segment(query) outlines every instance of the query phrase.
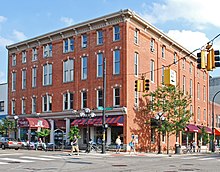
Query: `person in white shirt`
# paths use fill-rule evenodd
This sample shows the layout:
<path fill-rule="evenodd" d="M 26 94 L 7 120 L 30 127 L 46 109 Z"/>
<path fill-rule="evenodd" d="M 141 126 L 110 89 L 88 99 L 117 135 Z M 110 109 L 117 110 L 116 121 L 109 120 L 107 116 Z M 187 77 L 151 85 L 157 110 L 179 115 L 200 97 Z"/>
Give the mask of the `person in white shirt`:
<path fill-rule="evenodd" d="M 121 143 L 120 136 L 118 136 L 116 140 L 116 154 L 120 152 L 121 147 Z"/>

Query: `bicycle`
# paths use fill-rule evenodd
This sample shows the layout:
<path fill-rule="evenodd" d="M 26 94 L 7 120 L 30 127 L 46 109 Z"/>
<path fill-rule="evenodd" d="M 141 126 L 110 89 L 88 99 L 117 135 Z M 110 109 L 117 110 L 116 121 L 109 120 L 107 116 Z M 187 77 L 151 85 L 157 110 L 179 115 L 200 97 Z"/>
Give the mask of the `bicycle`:
<path fill-rule="evenodd" d="M 187 147 L 187 148 L 182 150 L 183 154 L 190 153 L 192 153 L 193 152 L 191 147 Z"/>

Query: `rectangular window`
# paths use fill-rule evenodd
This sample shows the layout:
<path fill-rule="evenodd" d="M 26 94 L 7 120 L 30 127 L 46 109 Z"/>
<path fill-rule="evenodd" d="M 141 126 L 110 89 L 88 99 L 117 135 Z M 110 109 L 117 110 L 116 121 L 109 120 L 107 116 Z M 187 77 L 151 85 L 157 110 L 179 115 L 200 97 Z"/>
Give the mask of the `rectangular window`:
<path fill-rule="evenodd" d="M 185 69 L 186 60 L 187 59 L 183 58 L 182 63 L 182 68 Z"/>
<path fill-rule="evenodd" d="M 16 66 L 16 54 L 12 54 L 12 66 Z"/>
<path fill-rule="evenodd" d="M 36 113 L 36 97 L 32 97 L 32 113 Z"/>
<path fill-rule="evenodd" d="M 74 39 L 72 38 L 68 38 L 64 40 L 63 43 L 63 52 L 65 53 L 69 52 L 73 52 L 74 50 Z"/>
<path fill-rule="evenodd" d="M 206 101 L 206 86 L 203 86 L 203 101 Z"/>
<path fill-rule="evenodd" d="M 194 80 L 190 79 L 190 95 L 192 98 L 193 94 L 193 81 Z"/>
<path fill-rule="evenodd" d="M 16 91 L 16 72 L 13 72 L 12 75 L 12 91 Z"/>
<path fill-rule="evenodd" d="M 113 54 L 114 52 L 113 57 L 113 74 L 120 74 L 120 50 L 114 50 Z"/>
<path fill-rule="evenodd" d="M 73 93 L 66 92 L 68 93 L 63 94 L 63 110 L 72 110 L 73 108 Z"/>
<path fill-rule="evenodd" d="M 81 98 L 82 102 L 81 103 L 81 107 L 82 109 L 87 107 L 87 92 L 83 91 L 81 94 Z"/>
<path fill-rule="evenodd" d="M 177 64 L 177 53 L 175 51 L 174 55 L 174 59 L 173 63 L 176 64 Z"/>
<path fill-rule="evenodd" d="M 52 111 L 52 96 L 48 95 L 46 95 L 42 97 L 43 111 L 44 112 Z"/>
<path fill-rule="evenodd" d="M 82 48 L 86 48 L 87 46 L 87 42 L 88 44 L 87 39 L 87 35 L 85 33 L 83 36 L 82 34 L 81 41 L 81 46 Z"/>
<path fill-rule="evenodd" d="M 74 80 L 74 61 L 73 59 L 69 59 L 65 61 L 64 60 L 63 73 L 63 82 L 70 82 Z"/>
<path fill-rule="evenodd" d="M 115 25 L 117 26 L 114 26 L 113 35 L 113 41 L 117 41 L 120 40 L 120 29 L 119 25 Z"/>
<path fill-rule="evenodd" d="M 37 85 L 36 86 L 37 82 L 37 69 L 38 68 L 34 67 L 32 69 L 32 86 L 34 89 Z"/>
<path fill-rule="evenodd" d="M 103 53 L 98 53 L 97 56 L 97 77 L 103 77 Z"/>
<path fill-rule="evenodd" d="M 26 100 L 24 99 L 22 99 L 22 112 L 20 113 L 25 114 L 26 114 Z"/>
<path fill-rule="evenodd" d="M 0 101 L 0 112 L 4 112 L 4 101 Z"/>
<path fill-rule="evenodd" d="M 193 107 L 194 106 L 190 105 L 190 117 L 191 121 L 193 117 Z"/>
<path fill-rule="evenodd" d="M 162 142 L 165 143 L 166 141 L 166 131 L 162 131 Z"/>
<path fill-rule="evenodd" d="M 154 52 L 155 48 L 155 40 L 152 38 L 150 42 L 150 51 L 153 52 Z"/>
<path fill-rule="evenodd" d="M 33 48 L 32 49 L 32 61 L 36 61 L 37 59 L 38 54 L 37 53 L 37 48 L 35 47 Z"/>
<path fill-rule="evenodd" d="M 134 43 L 137 44 L 138 44 L 139 40 L 139 30 L 137 29 L 135 29 L 134 34 Z"/>
<path fill-rule="evenodd" d="M 201 84 L 197 83 L 197 98 L 200 99 L 200 85 Z"/>
<path fill-rule="evenodd" d="M 197 118 L 199 122 L 201 118 L 201 114 L 200 107 L 198 107 Z"/>
<path fill-rule="evenodd" d="M 153 83 L 154 81 L 154 61 L 152 59 L 150 62 L 150 79 Z"/>
<path fill-rule="evenodd" d="M 193 68 L 193 63 L 191 61 L 190 64 L 189 70 L 190 74 L 192 74 Z"/>
<path fill-rule="evenodd" d="M 165 68 L 166 67 L 162 66 L 162 85 L 164 85 L 164 72 Z"/>
<path fill-rule="evenodd" d="M 22 89 L 26 89 L 26 70 L 22 70 Z"/>
<path fill-rule="evenodd" d="M 26 58 L 27 60 L 26 55 L 26 51 L 22 51 L 22 63 L 26 63 Z"/>
<path fill-rule="evenodd" d="M 134 103 L 135 107 L 138 107 L 138 93 L 139 92 L 135 91 L 135 98 Z"/>
<path fill-rule="evenodd" d="M 206 109 L 204 109 L 203 116 L 203 120 L 206 121 Z"/>
<path fill-rule="evenodd" d="M 186 78 L 187 77 L 183 76 L 183 93 L 185 96 L 186 92 Z"/>
<path fill-rule="evenodd" d="M 52 44 L 50 43 L 51 44 L 47 44 L 43 46 L 43 56 L 44 58 L 51 57 L 52 57 Z"/>
<path fill-rule="evenodd" d="M 103 90 L 97 90 L 97 107 L 103 107 Z"/>
<path fill-rule="evenodd" d="M 114 88 L 114 106 L 120 106 L 120 88 Z"/>
<path fill-rule="evenodd" d="M 155 128 L 151 128 L 151 142 L 154 143 L 155 143 Z"/>
<path fill-rule="evenodd" d="M 88 79 L 87 78 L 87 57 L 83 56 L 85 57 L 82 57 L 82 65 L 81 63 L 82 69 L 82 75 L 81 76 L 82 80 Z"/>
<path fill-rule="evenodd" d="M 12 100 L 11 103 L 12 103 L 11 106 L 11 112 L 13 116 L 15 113 L 15 106 L 16 108 L 15 104 L 15 100 Z"/>
<path fill-rule="evenodd" d="M 44 86 L 48 85 L 52 85 L 52 64 L 47 64 L 43 66 L 43 84 Z"/>
<path fill-rule="evenodd" d="M 162 46 L 162 57 L 164 60 L 165 56 L 165 46 Z"/>
<path fill-rule="evenodd" d="M 138 54 L 139 53 L 135 52 L 134 59 L 134 73 L 137 78 L 138 76 Z"/>
<path fill-rule="evenodd" d="M 104 31 L 100 30 L 98 31 L 97 32 L 97 45 L 99 45 L 103 44 L 103 32 Z"/>

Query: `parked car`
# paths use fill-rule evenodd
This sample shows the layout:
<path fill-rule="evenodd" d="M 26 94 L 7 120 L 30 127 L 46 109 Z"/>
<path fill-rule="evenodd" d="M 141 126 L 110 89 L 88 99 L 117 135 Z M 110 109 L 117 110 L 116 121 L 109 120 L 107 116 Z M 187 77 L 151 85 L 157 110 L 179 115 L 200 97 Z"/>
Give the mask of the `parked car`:
<path fill-rule="evenodd" d="M 23 142 L 18 142 L 16 139 L 7 137 L 1 137 L 0 140 L 0 148 L 5 149 L 6 148 L 18 150 L 20 147 L 21 149 L 22 143 Z"/>

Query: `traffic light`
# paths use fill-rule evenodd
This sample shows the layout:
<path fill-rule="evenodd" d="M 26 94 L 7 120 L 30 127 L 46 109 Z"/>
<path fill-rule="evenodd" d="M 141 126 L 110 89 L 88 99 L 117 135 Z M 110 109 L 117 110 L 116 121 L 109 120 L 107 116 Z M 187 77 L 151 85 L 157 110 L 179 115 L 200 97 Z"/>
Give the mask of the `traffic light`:
<path fill-rule="evenodd" d="M 214 56 L 216 56 L 212 59 L 214 59 L 213 66 L 216 67 L 220 67 L 220 50 L 215 50 L 214 52 Z"/>
<path fill-rule="evenodd" d="M 135 90 L 136 92 L 140 92 L 140 80 L 135 80 Z"/>
<path fill-rule="evenodd" d="M 215 68 L 214 64 L 213 64 L 215 56 L 214 58 L 215 54 L 214 53 L 214 49 L 212 49 L 208 51 L 207 60 L 207 71 L 211 71 L 214 67 Z"/>
<path fill-rule="evenodd" d="M 149 79 L 145 79 L 144 82 L 143 87 L 144 85 L 144 89 L 142 90 L 146 91 L 149 91 L 150 82 Z"/>
<path fill-rule="evenodd" d="M 201 69 L 205 69 L 206 67 L 205 56 L 206 58 L 205 54 L 205 50 L 203 50 L 199 53 L 197 53 L 197 61 L 198 65 L 197 63 L 197 68 Z"/>

